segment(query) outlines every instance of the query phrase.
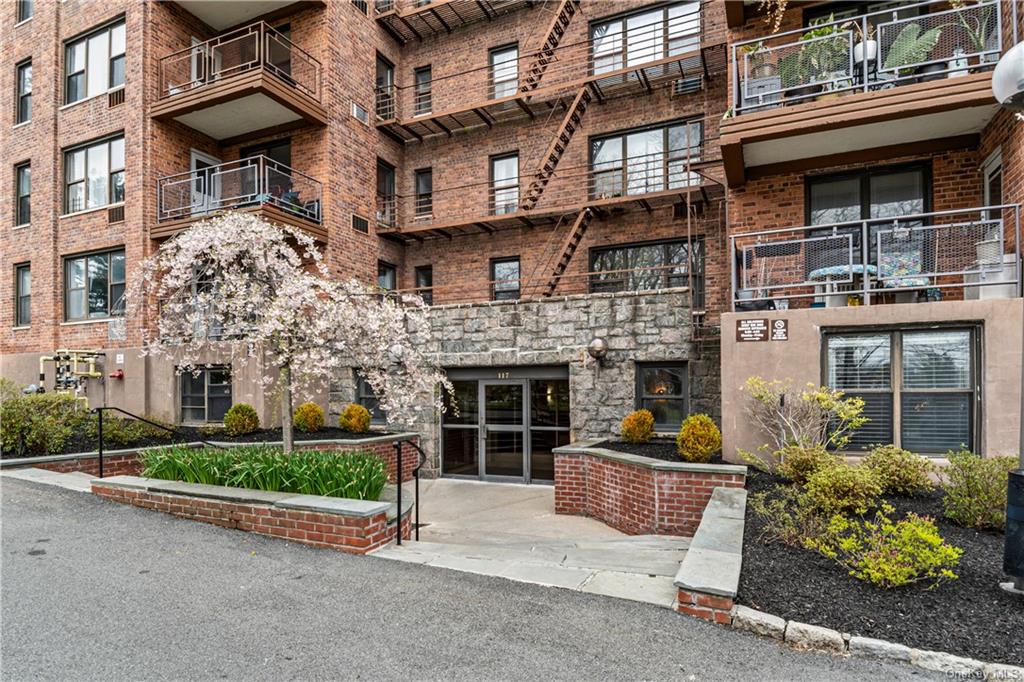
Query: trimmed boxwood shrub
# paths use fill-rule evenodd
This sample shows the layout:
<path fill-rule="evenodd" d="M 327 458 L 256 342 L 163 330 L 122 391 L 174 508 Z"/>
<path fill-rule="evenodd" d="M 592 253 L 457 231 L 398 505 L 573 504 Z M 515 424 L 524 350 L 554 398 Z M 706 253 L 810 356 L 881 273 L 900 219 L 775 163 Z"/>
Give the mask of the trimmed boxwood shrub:
<path fill-rule="evenodd" d="M 344 410 L 339 417 L 339 425 L 343 430 L 355 433 L 364 433 L 369 431 L 371 420 L 371 415 L 365 407 L 351 402 Z"/>
<path fill-rule="evenodd" d="M 703 414 L 695 414 L 687 417 L 681 425 L 676 441 L 678 453 L 683 460 L 693 463 L 705 463 L 710 461 L 712 457 L 720 451 L 722 446 L 722 438 L 720 430 L 710 416 Z"/>
<path fill-rule="evenodd" d="M 323 409 L 315 403 L 311 402 L 305 402 L 298 406 L 295 411 L 293 418 L 293 424 L 296 429 L 305 433 L 315 432 L 324 428 L 325 424 L 325 417 Z"/>
<path fill-rule="evenodd" d="M 644 443 L 650 440 L 653 435 L 654 423 L 654 416 L 649 410 L 641 409 L 628 414 L 621 422 L 621 437 L 623 441 L 630 443 Z"/>
<path fill-rule="evenodd" d="M 975 528 L 1004 529 L 1007 498 L 1007 484 L 1009 472 L 1017 467 L 1017 459 L 1012 456 L 983 458 L 965 450 L 960 452 L 950 452 L 948 456 L 950 464 L 944 471 L 948 479 L 943 500 L 945 516 L 959 525 Z"/>
<path fill-rule="evenodd" d="M 231 436 L 239 436 L 255 432 L 260 427 L 260 423 L 258 415 L 253 407 L 244 403 L 238 403 L 229 408 L 224 417 L 224 428 L 227 434 Z"/>

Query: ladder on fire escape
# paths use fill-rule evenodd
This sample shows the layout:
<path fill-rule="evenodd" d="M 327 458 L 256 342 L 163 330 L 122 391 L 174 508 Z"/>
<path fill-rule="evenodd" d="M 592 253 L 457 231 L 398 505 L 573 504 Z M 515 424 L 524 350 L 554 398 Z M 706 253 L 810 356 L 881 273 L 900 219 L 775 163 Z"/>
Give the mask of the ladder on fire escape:
<path fill-rule="evenodd" d="M 551 276 L 545 287 L 543 297 L 551 297 L 556 289 L 561 278 L 565 272 L 583 237 L 593 217 L 593 210 L 589 208 L 583 208 L 572 223 L 558 251 L 554 252 L 560 254 L 559 258 L 551 272 Z"/>
<path fill-rule="evenodd" d="M 582 125 L 582 119 L 593 96 L 587 86 L 581 86 L 567 111 L 552 141 L 541 158 L 541 165 L 534 175 L 520 208 L 524 210 L 529 210 L 535 207 L 555 171 L 571 140 L 575 133 Z"/>
<path fill-rule="evenodd" d="M 545 40 L 526 73 L 519 92 L 528 93 L 538 88 L 541 79 L 549 64 L 556 59 L 555 51 L 574 15 L 580 10 L 581 0 L 561 0 L 559 6 L 545 35 Z"/>

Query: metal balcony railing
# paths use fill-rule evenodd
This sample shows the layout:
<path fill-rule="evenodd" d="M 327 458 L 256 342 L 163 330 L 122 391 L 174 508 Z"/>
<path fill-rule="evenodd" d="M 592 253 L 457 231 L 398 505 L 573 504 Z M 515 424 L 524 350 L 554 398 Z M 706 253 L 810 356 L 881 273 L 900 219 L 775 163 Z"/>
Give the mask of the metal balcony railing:
<path fill-rule="evenodd" d="M 910 214 L 879 219 L 739 233 L 729 236 L 733 263 L 733 305 L 740 310 L 780 308 L 808 298 L 819 306 L 845 305 L 848 298 L 864 304 L 891 299 L 940 299 L 944 290 L 954 290 L 965 299 L 1021 296 L 1021 235 L 1020 204 L 928 213 Z"/>
<path fill-rule="evenodd" d="M 880 90 L 906 84 L 958 77 L 993 68 L 1003 51 L 1004 37 L 1003 0 L 979 0 L 953 7 L 945 0 L 930 0 L 919 3 L 902 5 L 841 20 L 815 22 L 809 27 L 733 43 L 730 47 L 734 87 L 732 109 L 739 114 L 810 101 L 816 98 Z"/>
<path fill-rule="evenodd" d="M 228 162 L 202 169 L 158 178 L 158 221 L 163 222 L 207 215 L 217 211 L 267 205 L 272 205 L 297 217 L 317 224 L 321 223 L 322 183 L 309 176 L 262 155 Z"/>
<path fill-rule="evenodd" d="M 321 98 L 321 63 L 264 22 L 258 22 L 163 57 L 160 61 L 160 100 L 171 98 L 222 82 L 232 77 L 259 69 L 269 73 L 296 90 L 319 102 Z"/>

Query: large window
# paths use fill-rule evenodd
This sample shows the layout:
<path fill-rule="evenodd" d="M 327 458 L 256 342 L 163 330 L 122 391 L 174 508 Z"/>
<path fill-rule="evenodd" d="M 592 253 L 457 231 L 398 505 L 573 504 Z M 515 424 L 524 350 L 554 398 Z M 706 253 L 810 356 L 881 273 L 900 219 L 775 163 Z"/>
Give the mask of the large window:
<path fill-rule="evenodd" d="M 646 290 L 691 286 L 690 275 L 692 271 L 692 306 L 696 309 L 702 309 L 704 304 L 704 246 L 702 238 L 689 241 L 678 240 L 595 248 L 590 253 L 590 288 L 592 292 L 604 292 Z"/>
<path fill-rule="evenodd" d="M 414 97 L 413 108 L 415 116 L 425 115 L 431 113 L 432 109 L 432 70 L 430 65 L 414 69 Z"/>
<path fill-rule="evenodd" d="M 379 403 L 379 398 L 373 390 L 371 385 L 363 377 L 356 375 L 356 403 L 367 409 L 371 417 L 371 423 L 378 424 L 386 424 L 386 413 L 381 410 Z"/>
<path fill-rule="evenodd" d="M 490 161 L 491 201 L 491 212 L 495 215 L 501 215 L 515 212 L 518 208 L 519 196 L 519 158 L 517 153 L 513 153 L 492 157 Z"/>
<path fill-rule="evenodd" d="M 187 423 L 222 422 L 225 415 L 232 404 L 232 395 L 230 370 L 225 367 L 209 367 L 200 369 L 196 374 L 186 371 L 181 374 L 181 421 Z"/>
<path fill-rule="evenodd" d="M 656 429 L 677 432 L 688 411 L 687 397 L 688 391 L 687 367 L 685 363 L 659 363 L 655 364 L 638 364 L 637 371 L 636 405 L 638 409 L 648 409 L 654 416 Z"/>
<path fill-rule="evenodd" d="M 964 447 L 975 448 L 976 400 L 976 331 L 972 328 L 900 330 L 868 333 L 831 333 L 824 336 L 828 385 L 865 400 L 864 414 L 871 420 L 854 433 L 847 450 L 863 450 L 875 444 L 892 443 L 916 453 L 937 455 Z"/>
<path fill-rule="evenodd" d="M 31 59 L 21 63 L 16 67 L 17 95 L 16 117 L 15 121 L 16 125 L 31 120 L 32 112 L 32 64 Z"/>
<path fill-rule="evenodd" d="M 25 21 L 33 17 L 34 11 L 34 0 L 17 0 L 17 22 Z"/>
<path fill-rule="evenodd" d="M 594 74 L 605 73 L 693 51 L 700 43 L 700 2 L 695 0 L 631 13 L 592 23 L 590 30 L 592 63 Z"/>
<path fill-rule="evenodd" d="M 433 301 L 433 272 L 432 265 L 423 265 L 421 266 L 416 266 L 414 270 L 416 293 L 422 297 L 424 302 L 428 305 L 432 305 Z"/>
<path fill-rule="evenodd" d="M 16 195 L 15 216 L 15 225 L 20 226 L 29 224 L 31 220 L 31 168 L 29 163 L 23 163 L 15 167 L 15 191 Z"/>
<path fill-rule="evenodd" d="M 28 326 L 31 321 L 31 276 L 30 265 L 26 264 L 15 265 L 15 327 Z"/>
<path fill-rule="evenodd" d="M 65 51 L 65 103 L 68 104 L 101 94 L 125 84 L 125 24 L 123 20 L 66 44 Z"/>
<path fill-rule="evenodd" d="M 65 212 L 69 213 L 124 202 L 124 136 L 118 136 L 65 151 Z"/>
<path fill-rule="evenodd" d="M 396 268 L 394 265 L 384 261 L 378 261 L 378 286 L 385 290 L 393 290 L 397 288 L 397 279 Z"/>
<path fill-rule="evenodd" d="M 515 300 L 520 298 L 520 257 L 491 259 L 490 276 L 492 284 L 491 296 L 492 300 Z"/>
<path fill-rule="evenodd" d="M 376 91 L 376 115 L 381 119 L 392 119 L 396 118 L 395 103 L 394 72 L 394 66 L 378 53 L 376 57 L 375 83 Z"/>
<path fill-rule="evenodd" d="M 517 45 L 502 46 L 489 50 L 489 61 L 491 85 L 491 98 L 496 99 L 515 95 L 518 90 L 518 49 Z"/>
<path fill-rule="evenodd" d="M 416 217 L 424 217 L 432 215 L 432 168 L 420 169 L 415 171 L 414 185 L 415 189 L 415 201 L 414 210 Z"/>
<path fill-rule="evenodd" d="M 112 251 L 65 258 L 64 263 L 64 312 L 66 321 L 77 321 L 103 318 L 123 314 L 125 279 L 125 256 L 123 250 Z"/>
<path fill-rule="evenodd" d="M 377 220 L 379 224 L 390 227 L 395 227 L 397 223 L 396 212 L 396 179 L 395 168 L 379 158 L 377 164 Z"/>
<path fill-rule="evenodd" d="M 661 191 L 697 184 L 700 176 L 687 171 L 688 162 L 698 161 L 701 155 L 702 135 L 702 121 L 688 121 L 637 130 L 590 139 L 590 197 L 597 199 Z"/>

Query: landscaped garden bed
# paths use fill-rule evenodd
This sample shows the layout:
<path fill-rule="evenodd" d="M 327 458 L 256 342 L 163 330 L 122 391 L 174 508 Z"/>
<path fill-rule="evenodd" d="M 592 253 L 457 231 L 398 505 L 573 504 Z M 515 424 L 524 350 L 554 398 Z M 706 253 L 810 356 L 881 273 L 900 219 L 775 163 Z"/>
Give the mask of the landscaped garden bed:
<path fill-rule="evenodd" d="M 647 442 L 635 443 L 619 440 L 607 440 L 595 443 L 593 447 L 602 448 L 670 462 L 678 462 L 682 461 L 675 441 L 667 438 L 653 438 Z M 724 462 L 721 453 L 715 453 L 708 462 L 715 464 Z"/>

